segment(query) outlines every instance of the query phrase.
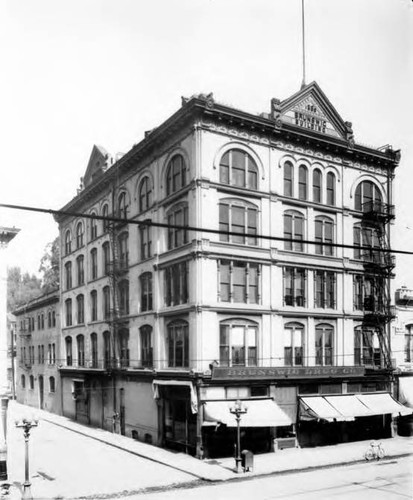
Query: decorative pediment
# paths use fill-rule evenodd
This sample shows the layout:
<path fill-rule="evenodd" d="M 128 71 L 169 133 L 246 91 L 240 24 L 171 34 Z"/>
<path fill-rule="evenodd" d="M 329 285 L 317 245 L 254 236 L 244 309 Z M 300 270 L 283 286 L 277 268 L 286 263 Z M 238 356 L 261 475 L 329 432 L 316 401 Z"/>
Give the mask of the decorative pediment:
<path fill-rule="evenodd" d="M 353 134 L 350 122 L 344 122 L 343 120 L 316 82 L 312 83 L 304 87 L 298 92 L 289 98 L 283 101 L 273 99 L 271 112 L 274 119 L 282 123 L 286 123 L 328 136 L 340 138 L 349 141 L 353 140 Z"/>
<path fill-rule="evenodd" d="M 93 183 L 104 173 L 111 163 L 111 158 L 108 152 L 104 148 L 100 146 L 94 145 L 91 153 L 87 168 L 85 174 L 83 178 L 83 183 L 84 187 L 87 187 Z"/>

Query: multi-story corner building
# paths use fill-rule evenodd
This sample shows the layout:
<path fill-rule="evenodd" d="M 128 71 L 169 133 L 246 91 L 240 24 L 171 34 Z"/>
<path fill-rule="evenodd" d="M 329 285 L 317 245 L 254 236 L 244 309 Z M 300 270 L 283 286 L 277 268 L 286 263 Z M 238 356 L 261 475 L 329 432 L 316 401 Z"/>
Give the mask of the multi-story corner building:
<path fill-rule="evenodd" d="M 61 414 L 61 392 L 59 370 L 58 371 L 61 332 L 60 325 L 59 290 L 42 295 L 13 311 L 16 318 L 17 335 L 16 340 L 16 352 L 17 356 L 16 371 L 16 396 L 18 402 L 55 413 Z"/>
<path fill-rule="evenodd" d="M 94 146 L 80 190 L 58 215 L 61 243 L 62 348 L 65 356 L 61 369 L 64 415 L 155 444 L 180 449 L 201 457 L 233 453 L 235 418 L 229 409 L 237 399 L 249 408 L 242 418 L 242 446 L 258 452 L 289 444 L 309 445 L 390 435 L 392 417 L 406 410 L 391 397 L 391 379 L 389 283 L 394 263 L 389 253 L 389 227 L 394 217 L 392 185 L 400 154 L 389 146 L 375 149 L 355 142 L 351 124 L 343 120 L 317 84 L 311 83 L 286 100 L 272 99 L 270 112 L 255 115 L 217 103 L 211 94 L 183 99 L 181 108 L 116 162 L 101 148 Z"/>

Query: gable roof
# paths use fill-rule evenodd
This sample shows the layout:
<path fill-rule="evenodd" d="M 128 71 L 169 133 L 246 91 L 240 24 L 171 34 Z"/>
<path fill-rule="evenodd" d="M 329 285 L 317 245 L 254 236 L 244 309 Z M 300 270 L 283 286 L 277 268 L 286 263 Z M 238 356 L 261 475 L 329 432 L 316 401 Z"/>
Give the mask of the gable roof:
<path fill-rule="evenodd" d="M 327 97 L 316 82 L 304 86 L 297 92 L 288 98 L 282 101 L 275 99 L 272 100 L 272 111 L 274 118 L 280 119 L 282 122 L 302 128 L 306 128 L 319 133 L 346 140 L 350 140 L 353 136 L 350 122 L 345 122 Z"/>

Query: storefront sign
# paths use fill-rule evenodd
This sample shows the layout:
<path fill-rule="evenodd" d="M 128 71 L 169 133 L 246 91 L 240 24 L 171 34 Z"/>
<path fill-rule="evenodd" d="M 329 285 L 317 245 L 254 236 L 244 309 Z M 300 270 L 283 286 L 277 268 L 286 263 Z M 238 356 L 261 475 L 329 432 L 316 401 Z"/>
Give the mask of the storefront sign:
<path fill-rule="evenodd" d="M 234 367 L 215 367 L 212 372 L 212 380 L 247 379 L 265 379 L 292 378 L 296 379 L 301 378 L 315 378 L 338 377 L 357 377 L 365 375 L 365 368 L 361 366 L 353 367 L 327 367 L 322 367 Z"/>

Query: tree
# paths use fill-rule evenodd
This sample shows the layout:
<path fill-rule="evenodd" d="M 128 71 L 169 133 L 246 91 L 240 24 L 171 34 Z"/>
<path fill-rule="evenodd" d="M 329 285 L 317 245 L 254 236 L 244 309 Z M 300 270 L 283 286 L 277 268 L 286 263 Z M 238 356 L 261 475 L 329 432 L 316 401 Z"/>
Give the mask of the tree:
<path fill-rule="evenodd" d="M 19 266 L 8 268 L 7 295 L 7 307 L 9 312 L 11 312 L 38 296 L 42 294 L 41 280 L 33 274 L 31 275 L 26 271 L 23 275 Z"/>
<path fill-rule="evenodd" d="M 42 289 L 43 293 L 47 293 L 58 288 L 60 281 L 60 248 L 59 237 L 57 237 L 45 247 L 45 252 L 40 263 L 39 272 L 42 273 Z"/>

